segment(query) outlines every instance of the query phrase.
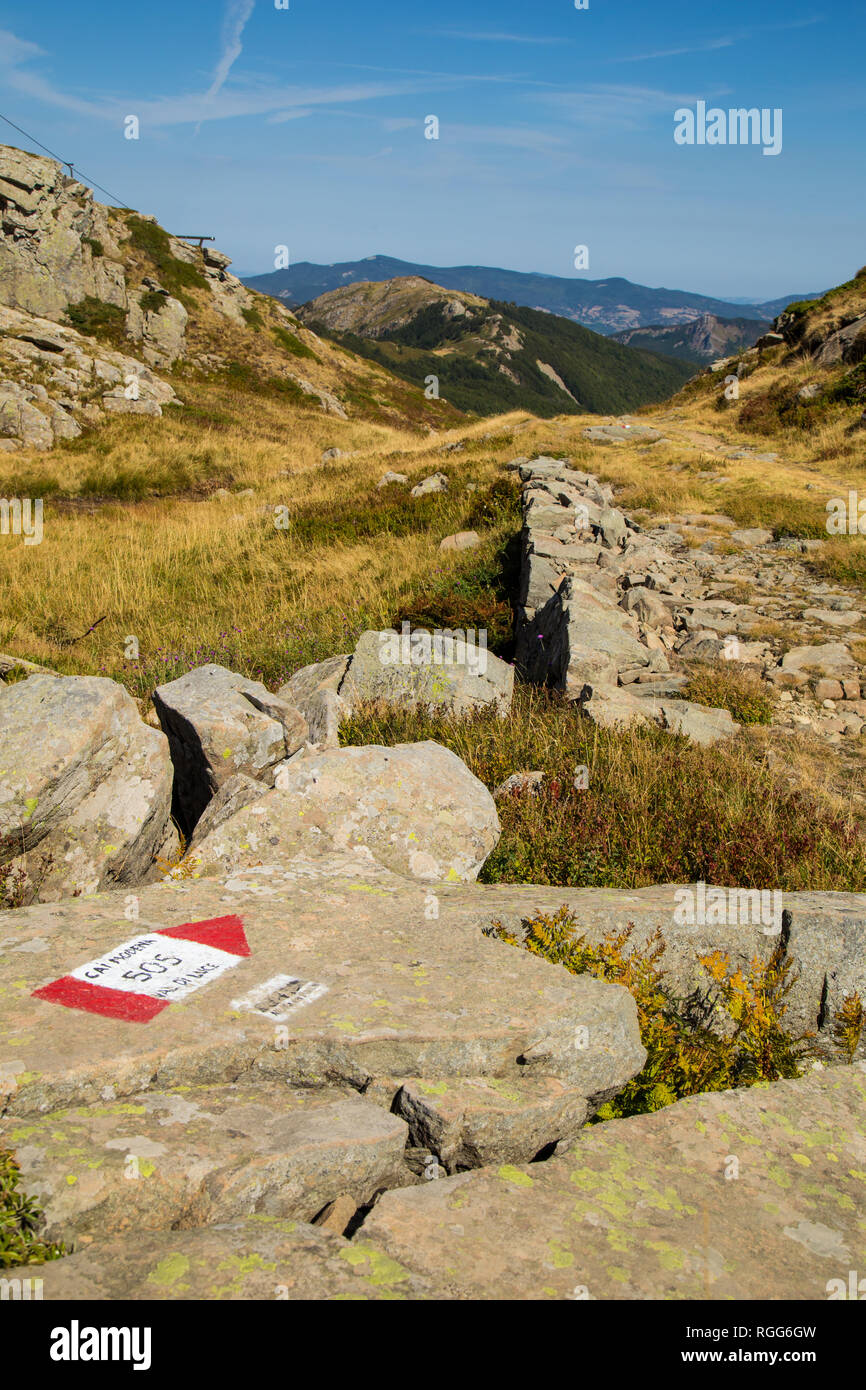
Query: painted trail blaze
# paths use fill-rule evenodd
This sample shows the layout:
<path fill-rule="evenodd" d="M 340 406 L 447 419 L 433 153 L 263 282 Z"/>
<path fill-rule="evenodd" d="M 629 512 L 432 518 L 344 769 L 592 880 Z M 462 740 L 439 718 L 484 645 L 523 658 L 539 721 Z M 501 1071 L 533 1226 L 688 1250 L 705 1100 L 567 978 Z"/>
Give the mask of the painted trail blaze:
<path fill-rule="evenodd" d="M 124 941 L 113 950 L 33 992 L 35 998 L 119 1020 L 146 1023 L 174 1001 L 180 1000 L 237 965 L 251 954 L 241 917 L 231 915 L 162 929 Z"/>

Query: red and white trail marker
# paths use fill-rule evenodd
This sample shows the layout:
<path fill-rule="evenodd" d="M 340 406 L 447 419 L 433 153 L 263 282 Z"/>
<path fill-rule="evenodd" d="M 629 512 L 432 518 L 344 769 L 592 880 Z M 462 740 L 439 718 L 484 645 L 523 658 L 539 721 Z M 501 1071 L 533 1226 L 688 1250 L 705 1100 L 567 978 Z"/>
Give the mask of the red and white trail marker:
<path fill-rule="evenodd" d="M 203 921 L 187 923 L 131 938 L 104 956 L 80 966 L 68 974 L 33 992 L 33 997 L 123 1021 L 148 1022 L 171 1003 L 180 1000 L 239 964 L 250 952 L 242 919 L 232 915 Z"/>

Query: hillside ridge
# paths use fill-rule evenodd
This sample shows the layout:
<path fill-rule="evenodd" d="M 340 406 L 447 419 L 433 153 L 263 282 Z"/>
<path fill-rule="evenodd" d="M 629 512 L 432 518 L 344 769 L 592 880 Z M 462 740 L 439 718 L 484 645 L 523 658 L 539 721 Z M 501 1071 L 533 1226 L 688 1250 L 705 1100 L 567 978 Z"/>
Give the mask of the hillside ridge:
<path fill-rule="evenodd" d="M 616 343 L 570 320 L 513 304 L 448 289 L 417 275 L 378 282 L 364 281 L 336 289 L 299 307 L 296 314 L 310 329 L 376 361 L 418 385 L 437 392 L 459 409 L 490 416 L 512 408 L 529 409 L 539 416 L 629 410 L 665 398 L 690 375 L 689 366 Z"/>
<path fill-rule="evenodd" d="M 707 313 L 728 319 L 743 317 L 744 304 L 684 290 L 648 287 L 619 276 L 593 280 L 475 265 L 436 267 L 379 254 L 359 260 L 326 265 L 303 261 L 271 273 L 244 277 L 244 284 L 296 306 L 353 281 L 367 280 L 380 281 L 409 276 L 420 276 L 444 287 L 557 314 L 607 335 L 632 328 L 689 322 Z M 819 296 L 811 293 L 785 296 L 748 306 L 750 315 L 768 323 L 790 303 Z"/>

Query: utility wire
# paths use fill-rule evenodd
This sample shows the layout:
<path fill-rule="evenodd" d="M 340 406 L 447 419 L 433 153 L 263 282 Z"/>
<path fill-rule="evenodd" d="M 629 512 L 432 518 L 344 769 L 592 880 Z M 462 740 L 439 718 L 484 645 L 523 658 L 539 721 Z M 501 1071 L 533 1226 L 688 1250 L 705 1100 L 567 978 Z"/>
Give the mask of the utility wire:
<path fill-rule="evenodd" d="M 42 144 L 22 128 L 0 113 L 0 119 L 5 122 L 64 166 L 69 169 L 71 174 L 75 166 L 70 162 L 65 160 Z M 128 204 L 85 174 L 79 168 L 78 173 L 83 181 L 102 192 L 118 204 L 121 209 L 128 210 Z"/>

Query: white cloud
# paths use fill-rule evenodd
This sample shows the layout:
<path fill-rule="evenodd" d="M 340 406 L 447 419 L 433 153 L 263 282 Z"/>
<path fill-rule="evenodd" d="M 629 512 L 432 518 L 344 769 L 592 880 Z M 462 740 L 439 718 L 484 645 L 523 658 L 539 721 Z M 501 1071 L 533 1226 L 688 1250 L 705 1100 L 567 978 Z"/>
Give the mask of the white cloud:
<path fill-rule="evenodd" d="M 206 100 L 213 100 L 222 88 L 234 63 L 241 55 L 243 50 L 241 41 L 244 29 L 253 12 L 255 0 L 229 0 L 223 19 L 222 32 L 222 51 L 211 86 L 206 94 Z"/>
<path fill-rule="evenodd" d="M 22 40 L 10 31 L 6 30 L 0 30 L 0 67 L 12 66 L 38 56 L 44 56 L 44 51 L 37 45 L 27 40 Z"/>

